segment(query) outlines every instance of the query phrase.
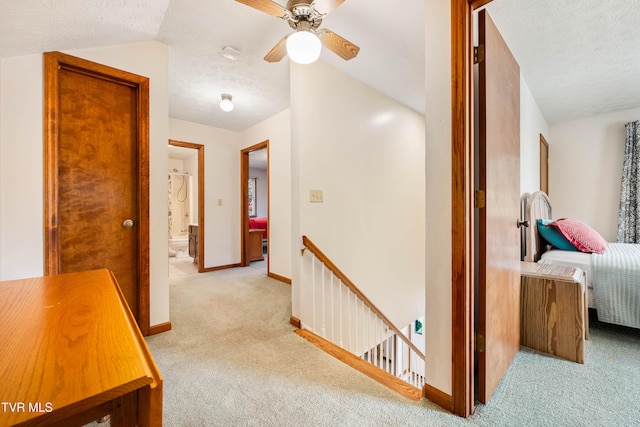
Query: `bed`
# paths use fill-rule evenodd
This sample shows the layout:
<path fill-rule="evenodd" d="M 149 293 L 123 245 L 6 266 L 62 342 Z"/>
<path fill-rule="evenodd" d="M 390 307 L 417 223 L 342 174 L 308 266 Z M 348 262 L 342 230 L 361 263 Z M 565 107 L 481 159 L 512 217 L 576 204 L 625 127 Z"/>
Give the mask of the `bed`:
<path fill-rule="evenodd" d="M 524 261 L 536 262 L 580 268 L 585 272 L 589 306 L 597 310 L 599 321 L 636 328 L 640 328 L 640 244 L 607 243 L 603 253 L 588 253 L 572 250 L 562 250 L 548 244 L 540 234 L 537 224 L 539 219 L 553 220 L 550 198 L 543 192 L 539 191 L 532 194 L 522 196 L 525 200 L 524 217 L 530 225 L 526 228 Z"/>
<path fill-rule="evenodd" d="M 263 235 L 263 239 L 267 239 L 268 237 L 268 219 L 266 218 L 249 218 L 249 226 L 250 230 L 256 229 L 260 229 L 264 230 Z"/>

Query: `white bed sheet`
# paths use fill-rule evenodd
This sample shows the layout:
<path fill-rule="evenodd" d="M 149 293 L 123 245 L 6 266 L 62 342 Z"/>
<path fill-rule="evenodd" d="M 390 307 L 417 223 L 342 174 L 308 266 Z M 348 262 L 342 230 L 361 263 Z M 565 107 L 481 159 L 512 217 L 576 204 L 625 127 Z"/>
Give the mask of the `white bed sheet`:
<path fill-rule="evenodd" d="M 588 306 L 591 308 L 595 308 L 594 294 L 591 279 L 592 275 L 591 258 L 591 254 L 587 253 L 554 249 L 551 249 L 543 253 L 543 254 L 538 262 L 548 264 L 571 267 L 575 267 L 579 268 L 585 272 L 588 300 Z"/>

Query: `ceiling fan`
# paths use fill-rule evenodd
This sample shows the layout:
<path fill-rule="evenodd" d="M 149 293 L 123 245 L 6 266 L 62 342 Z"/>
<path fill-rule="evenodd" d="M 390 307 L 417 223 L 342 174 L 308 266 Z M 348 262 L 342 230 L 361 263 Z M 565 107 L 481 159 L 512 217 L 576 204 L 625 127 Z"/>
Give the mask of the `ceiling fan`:
<path fill-rule="evenodd" d="M 271 0 L 235 0 L 241 3 L 286 21 L 295 32 L 282 38 L 264 58 L 267 62 L 279 62 L 287 53 L 294 62 L 306 64 L 313 62 L 319 57 L 322 45 L 326 47 L 344 59 L 349 60 L 356 57 L 360 48 L 327 28 L 318 29 L 324 17 L 344 2 L 344 0 L 288 0 L 286 8 Z"/>

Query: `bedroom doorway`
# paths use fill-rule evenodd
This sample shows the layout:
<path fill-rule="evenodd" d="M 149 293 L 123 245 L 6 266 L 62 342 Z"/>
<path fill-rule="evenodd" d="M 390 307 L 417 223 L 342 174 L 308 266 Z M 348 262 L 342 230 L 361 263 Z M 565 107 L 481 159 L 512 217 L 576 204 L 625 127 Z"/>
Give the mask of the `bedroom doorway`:
<path fill-rule="evenodd" d="M 241 150 L 241 185 L 242 197 L 241 220 L 241 265 L 259 268 L 265 268 L 265 274 L 269 272 L 269 186 L 269 141 L 267 140 Z"/>
<path fill-rule="evenodd" d="M 204 237 L 205 227 L 204 212 L 204 145 L 173 140 L 169 140 L 168 151 L 168 206 L 169 210 L 168 231 L 168 237 L 169 275 L 180 275 L 204 272 Z"/>

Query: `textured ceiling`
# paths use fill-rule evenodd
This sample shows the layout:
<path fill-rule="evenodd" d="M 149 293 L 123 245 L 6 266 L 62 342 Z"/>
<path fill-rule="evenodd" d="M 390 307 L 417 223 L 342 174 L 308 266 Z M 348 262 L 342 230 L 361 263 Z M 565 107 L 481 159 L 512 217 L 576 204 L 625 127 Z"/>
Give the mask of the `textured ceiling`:
<path fill-rule="evenodd" d="M 169 70 L 170 117 L 232 130 L 243 130 L 289 107 L 289 61 L 286 57 L 279 63 L 270 64 L 263 60 L 266 53 L 286 34 L 292 31 L 286 22 L 231 0 L 0 0 L 0 57 L 40 53 L 44 51 L 78 49 L 157 39 L 170 47 Z M 322 26 L 331 29 L 361 47 L 360 56 L 350 61 L 343 61 L 331 52 L 324 51 L 320 58 L 421 113 L 424 109 L 424 0 L 408 0 L 377 2 L 366 0 L 348 0 L 326 17 Z M 235 108 L 231 113 L 223 113 L 218 106 L 222 92 L 232 94 Z M 236 61 L 229 61 L 219 54 L 226 45 L 234 47 L 242 52 Z M 388 19 L 402 12 L 402 19 Z"/>
<path fill-rule="evenodd" d="M 549 124 L 579 118 L 640 107 L 640 3 L 636 0 L 591 0 L 569 1 L 547 0 L 494 0 L 487 8 L 520 65 L 523 76 Z"/>
<path fill-rule="evenodd" d="M 150 40 L 161 41 L 170 47 L 169 69 L 170 115 L 175 118 L 237 131 L 243 130 L 289 107 L 289 59 L 271 65 L 262 59 L 281 37 L 291 31 L 285 22 L 232 0 L 0 0 L 0 58 L 48 51 L 78 49 Z M 640 9 L 633 0 L 583 0 L 579 2 L 546 0 L 495 0 L 488 7 L 521 66 L 521 70 L 546 119 L 551 123 L 581 116 L 637 107 L 640 100 L 640 79 L 632 79 L 640 73 L 640 56 L 632 52 L 640 40 Z M 359 57 L 347 62 L 324 50 L 321 59 L 419 112 L 424 112 L 424 0 L 373 1 L 369 0 L 348 0 L 324 19 L 322 26 L 332 30 L 361 47 Z M 218 108 L 221 93 L 232 93 L 235 108 L 229 114 Z M 219 53 L 228 44 L 242 52 L 236 62 L 225 59 Z"/>
<path fill-rule="evenodd" d="M 159 31 L 170 0 L 94 0 L 90 1 L 74 0 L 0 0 L 0 57 L 6 57 L 37 53 L 54 50 L 77 49 L 150 40 L 155 38 Z"/>

